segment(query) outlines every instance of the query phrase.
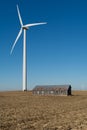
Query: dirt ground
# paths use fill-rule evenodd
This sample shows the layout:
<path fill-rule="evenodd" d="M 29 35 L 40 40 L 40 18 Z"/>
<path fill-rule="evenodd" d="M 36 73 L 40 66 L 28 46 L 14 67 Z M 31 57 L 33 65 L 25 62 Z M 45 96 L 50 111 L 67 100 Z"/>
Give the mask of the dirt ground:
<path fill-rule="evenodd" d="M 74 91 L 73 94 L 73 96 L 35 96 L 33 95 L 29 92 L 0 92 L 0 130 L 87 130 L 87 91 Z"/>

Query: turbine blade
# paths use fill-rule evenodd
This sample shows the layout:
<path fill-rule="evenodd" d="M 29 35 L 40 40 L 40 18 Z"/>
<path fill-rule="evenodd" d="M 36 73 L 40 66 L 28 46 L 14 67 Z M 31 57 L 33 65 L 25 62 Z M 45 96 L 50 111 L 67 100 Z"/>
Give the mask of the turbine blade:
<path fill-rule="evenodd" d="M 22 27 L 19 32 L 15 41 L 11 49 L 10 55 L 11 53 L 12 55 L 12 52 L 20 36 L 22 32 Z"/>
<path fill-rule="evenodd" d="M 46 24 L 48 23 L 45 22 L 41 23 L 36 23 L 24 25 L 23 27 L 28 27 L 40 25 Z"/>
<path fill-rule="evenodd" d="M 17 6 L 17 10 L 19 19 L 21 26 L 23 26 L 22 18 L 21 17 L 18 5 Z"/>

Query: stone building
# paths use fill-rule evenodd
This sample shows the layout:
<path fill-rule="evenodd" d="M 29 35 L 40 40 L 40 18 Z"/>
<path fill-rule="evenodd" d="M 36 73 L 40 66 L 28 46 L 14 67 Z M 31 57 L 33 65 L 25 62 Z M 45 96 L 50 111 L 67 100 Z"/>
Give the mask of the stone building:
<path fill-rule="evenodd" d="M 42 85 L 40 86 L 36 86 L 33 90 L 33 94 L 36 95 L 60 95 L 60 96 L 64 95 L 68 96 L 71 95 L 71 85 L 43 85 L 45 86 Z"/>

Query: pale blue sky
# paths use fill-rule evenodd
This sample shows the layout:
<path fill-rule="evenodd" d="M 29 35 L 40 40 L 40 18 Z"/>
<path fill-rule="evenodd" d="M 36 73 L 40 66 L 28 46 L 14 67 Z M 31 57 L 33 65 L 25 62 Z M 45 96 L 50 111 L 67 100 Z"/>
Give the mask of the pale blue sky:
<path fill-rule="evenodd" d="M 87 1 L 85 0 L 60 0 L 62 1 L 56 0 L 43 0 L 45 1 L 39 0 L 17 0 L 13 1 L 9 0 L 8 1 L 2 0 L 0 2 L 0 90 L 21 90 L 22 88 L 22 52 L 23 36 L 21 36 L 12 54 L 13 55 L 10 55 L 10 51 L 13 44 L 20 28 L 20 25 L 17 12 L 16 6 L 18 3 L 20 10 L 21 14 L 24 24 L 30 23 L 41 22 L 46 22 L 49 24 L 40 26 L 29 28 L 31 29 L 27 31 L 27 65 L 28 85 L 28 89 L 32 89 L 36 85 L 43 85 L 47 84 L 52 85 L 67 84 L 71 84 L 73 89 L 87 89 Z"/>

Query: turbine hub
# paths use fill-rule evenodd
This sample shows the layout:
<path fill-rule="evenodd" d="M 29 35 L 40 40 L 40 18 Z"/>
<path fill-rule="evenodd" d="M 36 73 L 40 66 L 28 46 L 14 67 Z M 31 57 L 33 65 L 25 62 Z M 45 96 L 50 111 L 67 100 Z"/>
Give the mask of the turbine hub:
<path fill-rule="evenodd" d="M 21 28 L 28 30 L 29 28 L 24 26 Z"/>

